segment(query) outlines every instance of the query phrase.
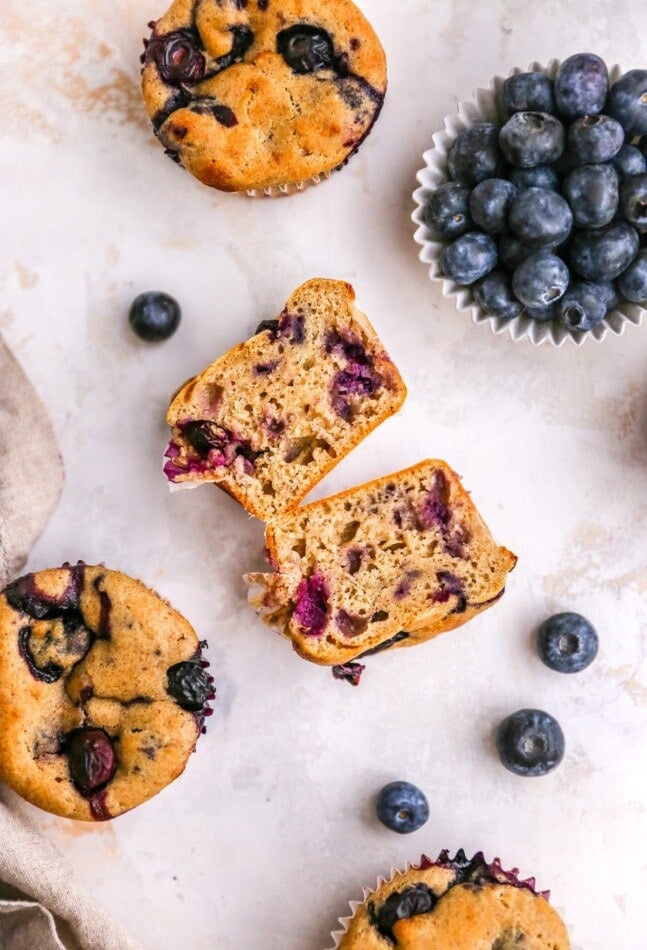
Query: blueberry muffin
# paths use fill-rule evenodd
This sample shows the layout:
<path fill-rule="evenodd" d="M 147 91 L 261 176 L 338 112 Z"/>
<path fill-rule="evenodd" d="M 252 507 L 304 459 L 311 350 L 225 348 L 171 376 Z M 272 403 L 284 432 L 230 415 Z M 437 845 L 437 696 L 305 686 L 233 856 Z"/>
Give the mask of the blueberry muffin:
<path fill-rule="evenodd" d="M 496 602 L 504 593 L 507 573 L 514 567 L 517 558 L 506 549 L 497 545 L 457 476 L 445 462 L 425 461 L 398 473 L 386 476 L 272 519 L 266 529 L 266 545 L 276 573 L 249 573 L 250 603 L 269 625 L 290 639 L 299 655 L 319 664 L 340 665 L 391 646 L 410 646 L 460 625 Z"/>
<path fill-rule="evenodd" d="M 469 861 L 460 849 L 453 859 L 444 850 L 435 863 L 424 857 L 419 866 L 395 875 L 391 881 L 382 884 L 358 907 L 338 945 L 339 950 L 431 950 L 568 950 L 570 943 L 564 923 L 548 902 L 548 892 L 536 892 L 534 879 L 519 881 L 516 870 L 509 872 L 503 870 L 498 860 L 488 864 L 480 852 Z"/>
<path fill-rule="evenodd" d="M 173 431 L 164 472 L 175 485 L 189 487 L 197 482 L 214 482 L 238 500 L 252 515 L 265 520 L 282 511 L 294 509 L 319 480 L 373 429 L 402 405 L 407 389 L 368 319 L 354 305 L 354 291 L 349 283 L 315 278 L 305 283 L 291 295 L 277 320 L 262 323 L 253 337 L 235 347 L 186 384 L 174 395 L 166 418 Z"/>
<path fill-rule="evenodd" d="M 213 682 L 200 655 L 202 646 L 190 624 L 150 589 L 122 573 L 81 563 L 28 575 L 10 584 L 0 596 L 0 778 L 31 803 L 60 816 L 88 821 L 111 819 L 149 799 L 182 773 L 210 711 L 206 702 L 214 696 Z"/>
<path fill-rule="evenodd" d="M 379 115 L 386 90 L 386 64 L 383 49 L 373 29 L 351 0 L 175 0 L 165 15 L 151 24 L 152 32 L 144 47 L 142 82 L 144 101 L 156 134 L 167 153 L 203 183 L 224 191 L 264 190 L 303 182 L 341 167 L 359 147 Z"/>

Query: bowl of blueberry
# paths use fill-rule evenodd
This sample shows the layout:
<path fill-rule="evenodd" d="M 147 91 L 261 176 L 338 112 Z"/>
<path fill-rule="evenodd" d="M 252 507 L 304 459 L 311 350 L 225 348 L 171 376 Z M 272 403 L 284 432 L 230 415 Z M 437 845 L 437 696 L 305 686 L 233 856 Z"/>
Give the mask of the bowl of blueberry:
<path fill-rule="evenodd" d="M 647 68 L 625 72 L 589 52 L 541 65 L 533 62 L 527 70 L 513 69 L 507 79 L 495 76 L 488 89 L 477 89 L 472 100 L 459 102 L 457 113 L 445 119 L 445 129 L 433 135 L 433 146 L 424 153 L 425 167 L 416 175 L 420 185 L 414 193 L 415 240 L 421 245 L 420 258 L 428 266 L 430 279 L 443 282 L 443 295 L 454 297 L 458 310 L 471 311 L 475 324 L 487 323 L 495 333 L 509 333 L 514 340 L 528 338 L 532 344 L 600 341 L 609 333 L 621 334 L 627 324 L 639 325 L 647 308 Z"/>

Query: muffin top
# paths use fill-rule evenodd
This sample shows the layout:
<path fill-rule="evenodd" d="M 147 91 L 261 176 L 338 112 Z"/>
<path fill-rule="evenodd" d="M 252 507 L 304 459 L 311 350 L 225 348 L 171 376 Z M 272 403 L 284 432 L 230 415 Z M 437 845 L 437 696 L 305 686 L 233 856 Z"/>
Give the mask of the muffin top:
<path fill-rule="evenodd" d="M 200 656 L 202 646 L 190 624 L 155 593 L 122 573 L 81 563 L 28 575 L 10 584 L 0 596 L 0 777 L 28 801 L 57 815 L 83 820 L 103 820 L 117 816 L 153 796 L 182 772 L 210 710 L 206 701 L 214 696 L 212 681 Z"/>
<path fill-rule="evenodd" d="M 203 183 L 225 191 L 260 190 L 307 180 L 340 167 L 362 143 L 380 112 L 386 88 L 385 54 L 372 27 L 351 0 L 176 0 L 164 16 L 153 24 L 143 57 L 142 86 L 145 104 L 159 140 L 173 157 Z"/>

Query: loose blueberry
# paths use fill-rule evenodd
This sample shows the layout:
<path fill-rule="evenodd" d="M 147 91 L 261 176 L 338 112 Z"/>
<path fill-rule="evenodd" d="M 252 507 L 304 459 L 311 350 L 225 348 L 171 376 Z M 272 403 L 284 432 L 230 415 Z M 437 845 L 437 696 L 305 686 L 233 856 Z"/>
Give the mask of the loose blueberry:
<path fill-rule="evenodd" d="M 497 247 L 491 236 L 476 232 L 469 232 L 448 245 L 443 251 L 440 258 L 441 267 L 445 276 L 464 286 L 474 283 L 494 268 L 497 262 Z"/>
<path fill-rule="evenodd" d="M 397 781 L 387 785 L 380 791 L 376 805 L 377 818 L 388 828 L 401 834 L 409 833 L 417 830 L 425 824 L 429 817 L 429 808 L 427 800 L 423 792 L 413 785 L 402 781 Z"/>
<path fill-rule="evenodd" d="M 368 903 L 369 916 L 372 924 L 384 938 L 392 944 L 396 943 L 393 933 L 393 926 L 399 921 L 423 914 L 430 913 L 434 908 L 438 899 L 427 885 L 423 883 L 417 883 L 402 891 L 391 893 L 376 913 L 373 902 Z"/>
<path fill-rule="evenodd" d="M 598 636 L 592 624 L 582 616 L 573 612 L 565 612 L 551 616 L 539 626 L 537 633 L 537 646 L 540 657 L 545 664 L 555 671 L 566 673 L 576 673 L 588 667 L 598 653 Z"/>
<path fill-rule="evenodd" d="M 548 305 L 533 307 L 524 307 L 524 315 L 538 322 L 548 322 L 554 319 L 555 315 L 555 304 L 550 304 Z"/>
<path fill-rule="evenodd" d="M 556 719 L 547 713 L 537 709 L 521 709 L 502 721 L 496 730 L 495 739 L 497 750 L 502 764 L 510 771 L 518 775 L 528 777 L 545 775 L 559 765 L 564 756 L 565 744 L 563 733 Z"/>
<path fill-rule="evenodd" d="M 509 216 L 510 230 L 524 243 L 533 247 L 554 247 L 562 243 L 569 236 L 573 222 L 573 215 L 566 200 L 556 192 L 538 188 L 532 188 L 522 191 L 512 202 Z"/>
<path fill-rule="evenodd" d="M 647 135 L 647 70 L 641 69 L 635 69 L 628 72 L 613 85 L 609 93 L 607 108 L 608 113 L 619 121 L 629 135 Z"/>
<path fill-rule="evenodd" d="M 504 81 L 501 95 L 503 106 L 508 115 L 517 112 L 535 112 L 554 113 L 555 107 L 553 84 L 550 78 L 539 72 L 527 72 L 514 75 Z"/>
<path fill-rule="evenodd" d="M 562 259 L 548 251 L 539 251 L 530 255 L 518 266 L 513 275 L 513 290 L 516 297 L 527 307 L 533 308 L 546 306 L 557 302 L 565 293 L 569 283 L 570 276 L 568 268 Z"/>
<path fill-rule="evenodd" d="M 552 163 L 560 157 L 565 148 L 565 131 L 563 125 L 556 117 L 543 112 L 518 112 L 513 115 L 499 132 L 499 145 L 505 157 L 511 164 L 524 168 Z"/>
<path fill-rule="evenodd" d="M 604 300 L 606 311 L 608 312 L 617 306 L 620 300 L 615 284 L 611 281 L 597 283 Z"/>
<path fill-rule="evenodd" d="M 134 332 L 142 339 L 148 342 L 157 342 L 166 340 L 176 331 L 181 319 L 181 310 L 174 298 L 162 292 L 153 291 L 139 294 L 132 303 L 129 314 L 129 323 Z"/>
<path fill-rule="evenodd" d="M 476 227 L 489 234 L 495 235 L 503 233 L 506 229 L 507 225 L 508 210 L 512 201 L 517 195 L 517 190 L 511 182 L 500 178 L 485 179 L 475 186 L 469 198 L 469 207 L 471 215 Z"/>
<path fill-rule="evenodd" d="M 589 331 L 604 318 L 607 311 L 605 294 L 600 285 L 589 282 L 579 282 L 571 285 L 567 291 L 556 305 L 556 317 L 568 329 L 581 332 Z"/>
<path fill-rule="evenodd" d="M 449 151 L 448 158 L 448 168 L 450 176 L 453 180 L 472 186 L 488 178 L 496 177 L 501 164 L 502 158 L 498 143 L 499 130 L 497 126 L 489 123 L 479 123 L 461 132 Z"/>
<path fill-rule="evenodd" d="M 619 195 L 617 174 L 611 164 L 590 164 L 574 169 L 565 179 L 562 187 L 563 193 L 571 209 L 575 226 L 584 229 L 593 229 L 603 227 L 611 223 L 618 210 Z"/>
<path fill-rule="evenodd" d="M 640 304 L 647 304 L 647 250 L 642 250 L 634 261 L 620 276 L 618 280 L 618 287 L 622 296 L 629 301 Z"/>
<path fill-rule="evenodd" d="M 528 188 L 537 187 L 548 190 L 559 191 L 559 176 L 552 166 L 537 165 L 530 168 L 517 168 L 512 171 L 510 175 L 510 181 L 516 188 L 520 190 Z"/>
<path fill-rule="evenodd" d="M 198 83 L 203 79 L 205 68 L 205 59 L 199 47 L 199 38 L 192 30 L 179 30 L 162 36 L 153 35 L 146 49 L 146 60 L 155 62 L 164 81 L 173 85 L 189 85 Z"/>
<path fill-rule="evenodd" d="M 108 783 L 114 775 L 116 768 L 116 761 L 113 743 L 110 738 L 101 728 L 81 728 L 67 735 L 66 748 L 70 775 L 79 792 L 86 797 L 90 797 Z"/>
<path fill-rule="evenodd" d="M 641 233 L 647 233 L 647 173 L 630 177 L 622 183 L 620 193 L 620 201 L 622 213 L 625 219 Z"/>
<path fill-rule="evenodd" d="M 521 314 L 523 307 L 512 292 L 510 276 L 503 272 L 495 270 L 491 272 L 476 284 L 474 288 L 474 296 L 481 309 L 487 314 L 507 319 L 515 318 Z"/>
<path fill-rule="evenodd" d="M 637 231 L 630 225 L 621 221 L 599 231 L 583 231 L 575 234 L 570 244 L 569 255 L 572 267 L 579 275 L 587 280 L 598 282 L 614 280 L 625 270 L 637 255 L 639 248 L 639 239 Z"/>
<path fill-rule="evenodd" d="M 512 271 L 535 250 L 535 249 L 524 244 L 514 235 L 507 233 L 499 237 L 498 247 L 499 257 L 501 262 L 507 269 Z"/>
<path fill-rule="evenodd" d="M 207 701 L 213 694 L 212 679 L 199 662 L 187 661 L 173 665 L 167 670 L 168 692 L 183 709 L 193 712 L 200 712 Z"/>
<path fill-rule="evenodd" d="M 555 98 L 558 112 L 568 119 L 586 115 L 595 115 L 603 110 L 609 86 L 608 70 L 604 61 L 598 55 L 587 53 L 580 53 L 567 58 L 559 67 L 555 80 Z"/>
<path fill-rule="evenodd" d="M 607 115 L 582 116 L 572 123 L 568 131 L 568 146 L 578 161 L 592 164 L 611 161 L 619 152 L 624 142 L 624 131 L 619 122 Z"/>
<path fill-rule="evenodd" d="M 647 159 L 638 147 L 632 145 L 624 144 L 612 161 L 613 166 L 621 178 L 626 178 L 636 175 L 647 173 Z"/>
<path fill-rule="evenodd" d="M 470 189 L 467 185 L 456 182 L 448 182 L 441 185 L 431 194 L 424 211 L 425 223 L 439 236 L 448 240 L 453 240 L 470 230 L 472 226 L 469 210 Z"/>
<path fill-rule="evenodd" d="M 277 36 L 277 51 L 294 72 L 301 74 L 311 73 L 322 69 L 333 68 L 335 64 L 335 59 L 332 41 L 328 33 L 322 28 L 301 23 L 279 32 Z"/>

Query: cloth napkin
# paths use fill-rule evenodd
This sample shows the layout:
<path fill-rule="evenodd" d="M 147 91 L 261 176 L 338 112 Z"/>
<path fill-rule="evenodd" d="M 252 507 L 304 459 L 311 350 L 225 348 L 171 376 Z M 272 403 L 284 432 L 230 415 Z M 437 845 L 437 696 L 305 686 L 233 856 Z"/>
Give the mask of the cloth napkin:
<path fill-rule="evenodd" d="M 11 798 L 0 785 L 0 818 L 0 950 L 135 950 L 138 946 L 114 920 L 82 891 L 70 866 L 55 848 L 7 805 Z M 53 430 L 44 406 L 5 343 L 0 336 L 0 590 L 22 569 L 34 543 L 42 532 L 60 496 L 64 478 L 62 462 Z"/>

